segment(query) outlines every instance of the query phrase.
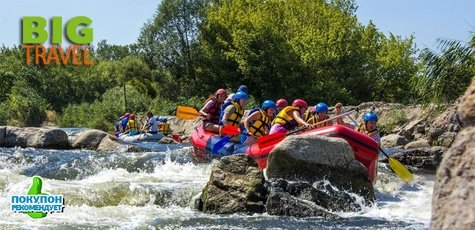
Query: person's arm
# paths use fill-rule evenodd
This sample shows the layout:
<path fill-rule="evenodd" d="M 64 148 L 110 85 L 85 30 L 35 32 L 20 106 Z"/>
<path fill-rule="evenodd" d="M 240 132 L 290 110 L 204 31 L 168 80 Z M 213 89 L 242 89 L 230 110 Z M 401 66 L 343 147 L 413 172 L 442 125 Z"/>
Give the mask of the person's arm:
<path fill-rule="evenodd" d="M 306 127 L 310 127 L 313 125 L 311 125 L 302 119 L 300 115 L 300 112 L 295 110 L 295 111 L 292 112 L 292 115 L 295 120 L 300 124 Z"/>
<path fill-rule="evenodd" d="M 215 103 L 211 100 L 209 100 L 203 107 L 199 112 L 200 115 L 206 117 L 206 119 L 209 119 L 210 118 L 210 114 L 207 113 L 208 109 L 212 107 L 214 104 Z"/>
<path fill-rule="evenodd" d="M 234 105 L 231 105 L 227 107 L 226 108 L 224 112 L 224 115 L 222 119 L 223 126 L 227 126 L 228 124 L 228 122 L 227 122 L 230 116 L 230 115 L 234 113 L 235 109 Z"/>
<path fill-rule="evenodd" d="M 247 132 L 249 135 L 253 135 L 250 131 L 250 122 L 257 120 L 261 118 L 261 114 L 257 112 L 256 112 L 250 116 L 247 117 L 244 121 L 244 127 L 246 128 Z"/>
<path fill-rule="evenodd" d="M 354 126 L 351 124 L 344 122 L 343 117 L 344 116 L 341 116 L 336 118 L 337 120 L 337 124 L 342 125 L 343 125 L 352 129 L 354 129 Z M 335 106 L 336 111 L 336 115 L 338 116 L 341 115 L 341 111 L 343 107 L 342 103 L 337 103 Z"/>

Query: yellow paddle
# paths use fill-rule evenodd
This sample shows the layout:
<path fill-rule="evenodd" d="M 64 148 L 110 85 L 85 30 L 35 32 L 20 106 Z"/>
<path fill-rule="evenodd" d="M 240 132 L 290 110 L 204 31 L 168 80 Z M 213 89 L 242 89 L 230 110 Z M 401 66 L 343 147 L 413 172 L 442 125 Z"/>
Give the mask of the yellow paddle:
<path fill-rule="evenodd" d="M 176 116 L 181 119 L 191 120 L 195 120 L 200 114 L 195 108 L 191 107 L 182 106 L 178 106 L 176 110 Z"/>
<path fill-rule="evenodd" d="M 392 169 L 403 181 L 407 183 L 412 181 L 413 180 L 413 176 L 404 165 L 397 160 L 397 159 L 389 157 L 382 149 L 380 146 L 380 150 L 388 159 L 389 164 Z"/>

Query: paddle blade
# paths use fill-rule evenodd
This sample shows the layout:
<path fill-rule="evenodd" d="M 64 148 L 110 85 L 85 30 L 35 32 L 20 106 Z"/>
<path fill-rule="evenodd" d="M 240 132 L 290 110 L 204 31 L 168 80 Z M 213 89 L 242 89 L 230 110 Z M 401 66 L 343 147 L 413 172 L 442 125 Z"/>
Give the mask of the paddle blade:
<path fill-rule="evenodd" d="M 230 136 L 226 136 L 224 137 L 213 146 L 212 153 L 219 153 L 217 152 L 227 144 L 225 143 L 228 143 L 231 138 Z"/>
<path fill-rule="evenodd" d="M 261 137 L 257 139 L 258 144 L 261 149 L 265 148 L 269 146 L 274 145 L 285 139 L 286 135 L 286 133 L 280 132 L 269 135 Z"/>
<path fill-rule="evenodd" d="M 390 167 L 393 169 L 393 170 L 403 181 L 407 183 L 412 181 L 413 180 L 413 176 L 404 165 L 400 163 L 397 159 L 391 158 L 388 159 Z"/>
<path fill-rule="evenodd" d="M 225 135 L 231 135 L 229 136 L 238 135 L 240 133 L 240 129 L 237 127 L 230 125 L 228 125 L 226 126 L 221 129 L 221 133 Z"/>
<path fill-rule="evenodd" d="M 176 116 L 181 119 L 192 120 L 196 119 L 196 118 L 201 115 L 199 113 L 195 108 L 183 106 L 178 106 L 176 110 Z"/>
<path fill-rule="evenodd" d="M 175 134 L 173 134 L 172 137 L 174 140 L 180 143 L 181 143 L 184 141 L 180 138 L 181 137 Z"/>

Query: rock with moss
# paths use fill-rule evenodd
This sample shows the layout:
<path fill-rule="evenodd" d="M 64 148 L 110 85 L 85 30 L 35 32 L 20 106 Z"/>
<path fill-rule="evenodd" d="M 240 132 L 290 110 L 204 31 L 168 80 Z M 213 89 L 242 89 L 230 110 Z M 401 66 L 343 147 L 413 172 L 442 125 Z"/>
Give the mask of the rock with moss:
<path fill-rule="evenodd" d="M 264 177 L 254 160 L 246 155 L 234 155 L 221 158 L 219 162 L 214 165 L 211 174 L 209 181 L 202 192 L 201 200 L 196 203 L 201 203 L 201 210 L 207 213 L 217 213 L 221 214 L 240 213 L 261 213 L 265 211 L 265 200 L 267 191 L 264 186 Z"/>

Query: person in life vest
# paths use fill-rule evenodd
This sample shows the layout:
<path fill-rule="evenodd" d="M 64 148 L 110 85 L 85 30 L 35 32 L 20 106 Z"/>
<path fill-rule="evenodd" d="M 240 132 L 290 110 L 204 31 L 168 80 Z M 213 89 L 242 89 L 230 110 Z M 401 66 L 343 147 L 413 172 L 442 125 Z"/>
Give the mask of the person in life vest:
<path fill-rule="evenodd" d="M 275 112 L 281 111 L 281 110 L 287 106 L 288 106 L 288 104 L 287 100 L 282 98 L 282 99 L 277 100 L 276 105 L 276 107 L 277 111 Z"/>
<path fill-rule="evenodd" d="M 127 124 L 130 113 L 125 113 L 124 115 L 119 117 L 115 122 L 115 131 L 114 133 L 117 138 L 121 133 L 123 133 L 124 132 Z M 125 120 L 125 125 L 124 123 Z"/>
<path fill-rule="evenodd" d="M 200 115 L 204 117 L 203 120 L 203 125 L 205 129 L 205 130 L 217 133 L 219 133 L 219 124 L 218 126 L 219 120 L 220 110 L 223 103 L 227 96 L 226 90 L 222 89 L 218 89 L 213 97 L 211 97 L 206 100 L 205 104 L 201 110 L 199 111 Z"/>
<path fill-rule="evenodd" d="M 158 133 L 158 123 L 156 117 L 154 117 L 152 112 L 147 112 L 147 114 L 146 115 L 148 120 L 146 124 L 145 128 L 148 132 L 149 133 L 154 134 Z"/>
<path fill-rule="evenodd" d="M 337 123 L 352 128 L 357 131 L 361 133 L 363 133 L 373 138 L 380 146 L 381 142 L 381 138 L 378 130 L 376 126 L 377 126 L 378 118 L 376 114 L 372 111 L 365 113 L 363 117 L 363 123 L 358 125 L 359 124 L 356 124 L 352 125 L 344 122 L 342 117 L 337 118 Z M 341 114 L 342 104 L 338 102 L 335 106 L 336 110 L 336 114 L 339 115 Z"/>
<path fill-rule="evenodd" d="M 305 115 L 305 117 L 306 121 L 310 124 L 315 124 L 315 128 L 319 128 L 333 125 L 333 123 L 331 119 L 326 122 L 319 124 L 318 123 L 322 121 L 326 120 L 330 118 L 327 113 L 328 113 L 328 107 L 325 103 L 321 102 L 320 101 L 312 110 L 312 111 L 308 110 Z M 315 111 L 313 115 L 312 114 L 313 111 Z"/>
<path fill-rule="evenodd" d="M 158 118 L 159 124 L 159 132 L 166 136 L 170 133 L 170 128 L 168 123 L 166 122 L 168 122 L 168 118 L 166 117 L 160 117 Z"/>
<path fill-rule="evenodd" d="M 134 114 L 131 114 L 129 118 L 127 124 L 126 132 L 128 132 L 128 134 L 132 136 L 133 135 L 137 135 L 139 133 L 138 129 L 138 125 L 136 119 L 134 118 L 136 118 Z"/>
<path fill-rule="evenodd" d="M 248 94 L 248 89 L 246 85 L 240 85 L 237 91 L 238 92 L 243 92 L 247 94 Z"/>
<path fill-rule="evenodd" d="M 242 143 L 245 145 L 250 145 L 256 143 L 258 137 L 261 137 L 269 134 L 270 129 L 272 121 L 275 115 L 276 105 L 274 101 L 270 100 L 265 100 L 260 108 L 251 110 L 248 116 L 244 121 L 244 126 L 247 131 L 247 139 Z"/>
<path fill-rule="evenodd" d="M 299 124 L 307 128 L 312 128 L 312 125 L 306 122 L 302 117 L 308 107 L 308 105 L 304 100 L 300 99 L 296 99 L 292 104 L 292 106 L 288 106 L 284 108 L 279 112 L 274 120 L 273 120 L 271 129 L 269 133 L 270 134 L 281 132 L 285 133 L 297 127 Z"/>
<path fill-rule="evenodd" d="M 247 94 L 243 92 L 237 92 L 234 97 L 234 101 L 233 101 L 232 105 L 229 106 L 225 108 L 223 117 L 222 118 L 221 123 L 223 127 L 226 126 L 230 125 L 239 128 L 240 123 L 244 114 L 244 108 L 249 98 Z M 240 141 L 240 137 L 241 136 L 237 135 L 233 137 L 232 136 L 231 141 L 237 142 Z"/>

